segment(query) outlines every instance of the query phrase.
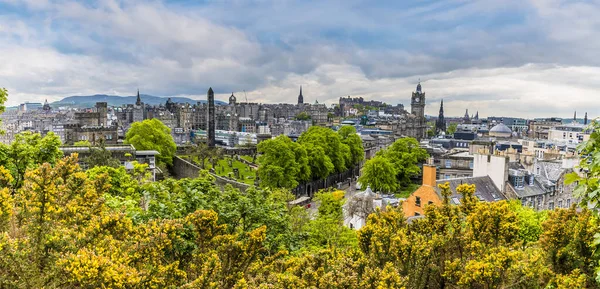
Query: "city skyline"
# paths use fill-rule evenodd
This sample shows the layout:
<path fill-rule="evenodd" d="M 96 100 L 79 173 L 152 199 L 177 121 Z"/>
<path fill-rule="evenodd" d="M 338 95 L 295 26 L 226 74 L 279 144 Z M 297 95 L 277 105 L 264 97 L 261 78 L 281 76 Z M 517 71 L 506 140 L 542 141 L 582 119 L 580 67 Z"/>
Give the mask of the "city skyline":
<path fill-rule="evenodd" d="M 347 95 L 383 101 L 392 104 L 401 103 L 410 109 L 410 95 L 420 78 L 427 96 L 426 115 L 437 115 L 440 100 L 444 99 L 445 110 L 448 116 L 461 116 L 467 108 L 486 116 L 499 115 L 529 118 L 551 116 L 567 117 L 577 111 L 582 115 L 586 111 L 592 116 L 600 107 L 598 75 L 600 62 L 593 57 L 600 45 L 596 15 L 600 10 L 596 1 L 583 2 L 561 1 L 443 1 L 425 1 L 402 3 L 386 2 L 377 4 L 355 1 L 342 5 L 338 2 L 307 3 L 303 2 L 210 2 L 199 4 L 191 1 L 159 2 L 133 2 L 103 1 L 83 4 L 69 1 L 0 0 L 0 85 L 10 90 L 8 106 L 28 101 L 34 102 L 53 101 L 72 95 L 107 94 L 132 95 L 136 87 L 146 94 L 206 99 L 205 90 L 211 86 L 216 90 L 216 99 L 225 100 L 232 90 L 243 100 L 241 91 L 246 90 L 249 101 L 267 103 L 295 103 L 299 86 L 303 85 L 305 101 L 330 104 Z"/>

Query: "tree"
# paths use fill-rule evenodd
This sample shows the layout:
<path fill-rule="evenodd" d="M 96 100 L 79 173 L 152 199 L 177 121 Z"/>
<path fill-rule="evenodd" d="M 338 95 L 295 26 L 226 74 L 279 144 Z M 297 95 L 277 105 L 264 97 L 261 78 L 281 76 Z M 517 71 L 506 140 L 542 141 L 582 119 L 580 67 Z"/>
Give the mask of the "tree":
<path fill-rule="evenodd" d="M 177 147 L 171 135 L 171 130 L 158 119 L 150 119 L 139 122 L 134 122 L 128 132 L 127 131 L 125 143 L 133 145 L 138 150 L 156 150 L 161 154 L 157 156 L 157 162 L 168 165 L 172 165 L 173 159 Z"/>
<path fill-rule="evenodd" d="M 257 149 L 259 154 L 258 161 L 259 165 L 258 174 L 262 186 L 270 188 L 295 188 L 302 181 L 307 181 L 310 177 L 310 168 L 306 150 L 297 143 L 292 142 L 288 137 L 283 135 L 276 138 L 264 141 L 259 144 Z"/>
<path fill-rule="evenodd" d="M 350 153 L 351 158 L 350 159 L 350 164 L 355 165 L 361 162 L 364 158 L 364 149 L 363 145 L 362 140 L 358 134 L 356 133 L 356 129 L 352 126 L 342 126 L 338 132 L 342 138 L 342 143 L 348 146 Z"/>
<path fill-rule="evenodd" d="M 378 152 L 377 155 L 388 159 L 396 170 L 395 170 L 397 178 L 401 186 L 407 186 L 410 182 L 410 178 L 418 175 L 421 169 L 416 165 L 423 162 L 427 159 L 428 155 L 425 149 L 420 148 L 417 140 L 413 138 L 402 138 L 397 140 L 390 146 L 386 149 Z"/>
<path fill-rule="evenodd" d="M 198 139 L 197 139 L 192 149 L 192 151 L 191 155 L 196 158 L 202 169 L 205 169 L 205 165 L 206 159 L 207 159 L 211 156 L 210 148 L 205 141 Z"/>
<path fill-rule="evenodd" d="M 79 147 L 90 147 L 92 146 L 90 142 L 87 140 L 81 140 L 83 141 L 78 141 L 74 143 L 74 146 Z"/>
<path fill-rule="evenodd" d="M 358 180 L 362 185 L 364 187 L 370 186 L 374 191 L 389 192 L 394 192 L 398 189 L 399 185 L 396 177 L 397 173 L 395 168 L 389 160 L 382 156 L 375 156 L 375 157 L 367 161 L 363 167 L 362 174 Z"/>
<path fill-rule="evenodd" d="M 307 113 L 303 111 L 296 115 L 296 120 L 307 121 L 311 119 L 311 116 Z"/>
<path fill-rule="evenodd" d="M 331 160 L 325 153 L 325 152 L 321 146 L 316 146 L 311 143 L 309 143 L 303 146 L 306 150 L 311 173 L 312 179 L 324 179 L 336 170 Z"/>
<path fill-rule="evenodd" d="M 457 124 L 455 123 L 450 123 L 447 128 L 447 134 L 449 135 L 453 135 L 457 130 Z"/>
<path fill-rule="evenodd" d="M 4 113 L 5 109 L 6 109 L 5 104 L 8 98 L 8 92 L 5 88 L 1 88 L 0 86 L 0 114 Z M 1 119 L 0 122 L 1 124 Z"/>
<path fill-rule="evenodd" d="M 317 126 L 312 126 L 298 138 L 298 143 L 302 145 L 306 145 L 310 143 L 315 146 L 320 146 L 334 165 L 335 171 L 342 172 L 347 169 L 348 165 L 345 160 L 351 157 L 347 154 L 351 151 L 348 149 L 343 149 L 342 147 L 347 145 L 343 143 L 339 134 L 328 128 Z"/>
<path fill-rule="evenodd" d="M 88 168 L 92 168 L 100 166 L 117 167 L 122 166 L 119 160 L 112 157 L 112 153 L 106 149 L 105 140 L 101 139 L 99 144 L 97 147 L 89 146 L 89 155 L 83 160 L 87 164 Z"/>
<path fill-rule="evenodd" d="M 62 155 L 60 148 L 61 142 L 59 137 L 52 132 L 43 137 L 39 133 L 25 132 L 15 135 L 15 140 L 8 146 L 0 145 L 0 164 L 10 171 L 13 178 L 13 190 L 21 187 L 25 174 L 28 169 L 33 169 L 44 163 L 54 164 L 59 160 Z"/>

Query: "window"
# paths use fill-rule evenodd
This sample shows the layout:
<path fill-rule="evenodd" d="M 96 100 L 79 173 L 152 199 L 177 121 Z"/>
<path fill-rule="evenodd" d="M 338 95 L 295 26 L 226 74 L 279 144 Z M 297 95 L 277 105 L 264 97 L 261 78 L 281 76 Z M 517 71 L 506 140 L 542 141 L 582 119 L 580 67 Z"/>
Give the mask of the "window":
<path fill-rule="evenodd" d="M 451 160 L 446 160 L 445 163 L 446 168 L 451 168 Z"/>
<path fill-rule="evenodd" d="M 524 185 L 524 177 L 517 176 L 514 180 L 514 184 L 515 188 L 522 188 Z"/>
<path fill-rule="evenodd" d="M 420 213 L 416 212 L 415 211 L 415 216 L 420 216 Z"/>
<path fill-rule="evenodd" d="M 421 206 L 421 198 L 417 196 L 415 199 L 415 205 L 419 207 Z"/>
<path fill-rule="evenodd" d="M 562 208 L 562 200 L 559 200 L 558 203 L 558 208 Z"/>
<path fill-rule="evenodd" d="M 549 202 L 549 209 L 552 210 L 554 209 L 554 202 Z"/>
<path fill-rule="evenodd" d="M 570 207 L 571 205 L 571 200 L 569 199 L 567 199 L 566 204 L 567 207 Z"/>
<path fill-rule="evenodd" d="M 428 205 L 432 205 L 433 203 L 433 201 L 428 201 Z"/>
<path fill-rule="evenodd" d="M 469 168 L 472 169 L 473 169 L 474 163 L 472 159 L 470 162 L 469 160 Z"/>

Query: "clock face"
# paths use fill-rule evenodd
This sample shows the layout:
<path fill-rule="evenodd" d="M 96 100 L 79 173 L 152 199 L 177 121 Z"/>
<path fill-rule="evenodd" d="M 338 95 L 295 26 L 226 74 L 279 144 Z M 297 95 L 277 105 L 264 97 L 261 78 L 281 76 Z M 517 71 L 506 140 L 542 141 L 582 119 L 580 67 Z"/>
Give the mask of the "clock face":
<path fill-rule="evenodd" d="M 415 98 L 415 102 L 418 103 L 420 102 L 420 98 L 416 97 L 418 98 Z"/>

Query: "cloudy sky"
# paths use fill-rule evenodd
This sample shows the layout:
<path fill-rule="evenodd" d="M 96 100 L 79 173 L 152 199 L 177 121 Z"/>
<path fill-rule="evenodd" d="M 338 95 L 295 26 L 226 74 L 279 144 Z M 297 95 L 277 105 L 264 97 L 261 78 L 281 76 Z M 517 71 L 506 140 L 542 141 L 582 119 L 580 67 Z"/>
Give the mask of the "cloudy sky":
<path fill-rule="evenodd" d="M 139 86 L 142 93 L 161 96 L 185 96 L 202 99 L 210 85 L 223 101 L 232 91 L 242 99 L 244 89 L 250 102 L 295 102 L 300 84 L 304 89 L 305 101 L 332 104 L 341 96 L 351 95 L 409 105 L 410 94 L 420 79 L 427 94 L 427 113 L 435 115 L 439 109 L 439 101 L 443 98 L 447 115 L 463 115 L 466 108 L 483 116 L 568 117 L 575 111 L 597 117 L 600 107 L 600 0 L 474 0 L 338 1 L 228 0 L 138 1 L 0 0 L 0 86 L 9 89 L 9 105 L 30 101 L 57 100 L 70 95 L 106 94 L 133 95 Z"/>

